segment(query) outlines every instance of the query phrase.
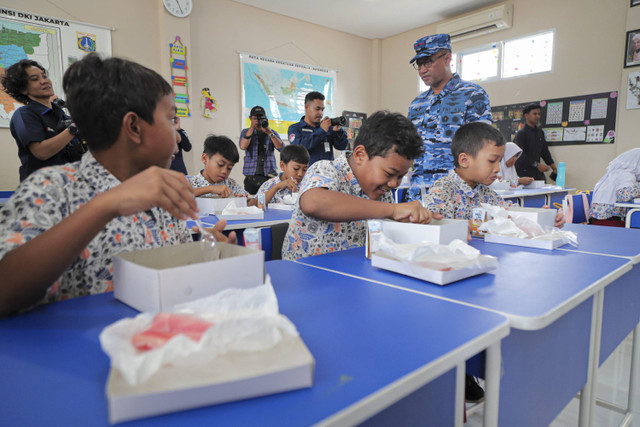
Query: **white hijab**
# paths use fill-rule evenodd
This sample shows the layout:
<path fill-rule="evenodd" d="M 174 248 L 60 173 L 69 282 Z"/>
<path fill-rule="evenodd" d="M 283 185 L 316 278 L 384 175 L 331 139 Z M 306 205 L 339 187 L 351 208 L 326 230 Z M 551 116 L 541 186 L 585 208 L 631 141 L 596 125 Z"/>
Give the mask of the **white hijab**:
<path fill-rule="evenodd" d="M 616 193 L 619 189 L 633 185 L 640 180 L 640 148 L 634 148 L 618 156 L 609 163 L 606 174 L 595 185 L 592 203 L 613 204 L 616 202 Z"/>
<path fill-rule="evenodd" d="M 512 142 L 507 142 L 505 146 L 505 153 L 504 157 L 500 160 L 500 166 L 502 181 L 508 181 L 512 179 L 517 179 L 519 178 L 516 171 L 515 166 L 507 167 L 506 162 L 514 156 L 519 157 L 522 153 L 522 149 L 516 144 Z"/>

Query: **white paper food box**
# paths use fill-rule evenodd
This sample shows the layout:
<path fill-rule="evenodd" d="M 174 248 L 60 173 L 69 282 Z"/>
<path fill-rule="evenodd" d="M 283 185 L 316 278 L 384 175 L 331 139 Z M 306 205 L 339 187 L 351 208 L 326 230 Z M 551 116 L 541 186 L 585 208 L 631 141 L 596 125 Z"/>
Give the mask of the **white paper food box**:
<path fill-rule="evenodd" d="M 469 277 L 481 274 L 493 270 L 493 268 L 487 267 L 480 268 L 476 267 L 469 267 L 444 271 L 423 267 L 419 265 L 398 260 L 389 257 L 382 253 L 376 253 L 372 255 L 372 266 L 419 279 L 440 285 L 445 285 Z"/>
<path fill-rule="evenodd" d="M 272 209 L 288 211 L 293 211 L 297 205 L 293 204 L 275 203 L 269 203 L 268 205 L 268 209 Z"/>
<path fill-rule="evenodd" d="M 512 206 L 507 209 L 507 211 L 512 218 L 522 216 L 535 222 L 543 227 L 553 228 L 555 223 L 555 218 L 557 214 L 557 209 L 549 208 L 550 209 L 538 208 L 533 208 Z"/>
<path fill-rule="evenodd" d="M 428 224 L 421 224 L 407 223 L 388 220 L 381 221 L 382 225 L 382 233 L 387 237 L 399 244 L 418 243 L 425 241 L 446 245 L 456 239 L 466 242 L 468 233 L 468 221 L 464 220 L 448 219 L 433 220 Z M 371 255 L 369 252 L 370 246 L 368 242 L 369 235 L 367 231 L 366 255 L 369 259 Z"/>
<path fill-rule="evenodd" d="M 534 181 L 524 187 L 524 188 L 529 189 L 536 189 L 543 188 L 545 184 L 545 181 L 543 180 L 534 180 Z"/>
<path fill-rule="evenodd" d="M 239 220 L 241 221 L 246 220 L 259 220 L 264 219 L 264 210 L 259 213 L 243 214 L 225 214 L 219 213 L 215 215 L 220 219 L 224 219 L 228 221 Z"/>
<path fill-rule="evenodd" d="M 633 202 L 633 203 L 638 204 L 640 204 L 640 198 L 635 198 Z"/>
<path fill-rule="evenodd" d="M 190 243 L 118 254 L 113 259 L 114 297 L 141 312 L 153 312 L 170 310 L 174 305 L 211 295 L 227 288 L 251 288 L 264 283 L 264 252 L 236 245 L 217 242 L 213 252 L 209 249 L 204 250 L 200 242 Z"/>
<path fill-rule="evenodd" d="M 509 236 L 505 236 L 485 234 L 485 242 L 493 243 L 497 243 L 509 245 L 551 250 L 555 249 L 565 244 L 562 239 L 546 240 L 540 239 L 520 238 Z"/>
<path fill-rule="evenodd" d="M 213 215 L 217 212 L 221 212 L 226 206 L 233 201 L 236 207 L 247 207 L 247 197 L 227 198 L 196 197 L 196 200 L 200 215 Z"/>
<path fill-rule="evenodd" d="M 165 365 L 146 382 L 132 387 L 128 385 L 118 370 L 112 368 L 108 378 L 106 390 L 108 401 L 110 423 L 115 423 L 178 411 L 298 389 L 312 387 L 315 362 L 311 354 L 300 337 L 288 337 L 267 351 L 246 353 L 242 352 L 233 352 L 217 357 L 210 363 L 195 365 L 183 364 L 179 366 Z"/>

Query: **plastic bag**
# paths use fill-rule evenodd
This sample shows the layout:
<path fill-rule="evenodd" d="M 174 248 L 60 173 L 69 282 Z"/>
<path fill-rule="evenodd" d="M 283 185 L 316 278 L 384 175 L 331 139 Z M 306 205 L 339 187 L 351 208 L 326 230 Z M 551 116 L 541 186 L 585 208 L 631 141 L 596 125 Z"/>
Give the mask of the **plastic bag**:
<path fill-rule="evenodd" d="M 223 210 L 221 213 L 223 215 L 229 215 L 258 214 L 263 213 L 262 209 L 258 208 L 257 206 L 237 207 L 234 202 L 230 202 Z"/>
<path fill-rule="evenodd" d="M 423 242 L 416 244 L 399 244 L 382 234 L 378 240 L 379 248 L 377 253 L 383 253 L 389 257 L 428 268 L 443 271 L 470 267 L 485 268 L 497 268 L 497 259 L 491 256 L 483 255 L 476 249 L 470 246 L 466 243 L 458 239 L 454 240 L 447 245 L 442 245 L 431 242 Z"/>
<path fill-rule="evenodd" d="M 246 352 L 254 352 L 266 350 L 274 346 L 287 336 L 299 336 L 295 326 L 284 316 L 279 314 L 277 299 L 268 275 L 265 284 L 249 289 L 226 289 L 214 295 L 176 306 L 170 313 L 192 314 L 214 324 L 202 336 L 199 341 L 195 341 L 184 335 L 178 335 L 168 340 L 162 347 L 142 352 L 136 349 L 132 342 L 133 336 L 147 329 L 151 324 L 155 313 L 143 313 L 133 318 L 125 318 L 106 327 L 100 334 L 100 342 L 103 349 L 109 356 L 113 367 L 118 369 L 128 384 L 132 386 L 145 382 L 164 365 L 170 363 L 174 365 L 186 364 L 190 365 L 208 363 L 218 356 L 231 351 Z"/>

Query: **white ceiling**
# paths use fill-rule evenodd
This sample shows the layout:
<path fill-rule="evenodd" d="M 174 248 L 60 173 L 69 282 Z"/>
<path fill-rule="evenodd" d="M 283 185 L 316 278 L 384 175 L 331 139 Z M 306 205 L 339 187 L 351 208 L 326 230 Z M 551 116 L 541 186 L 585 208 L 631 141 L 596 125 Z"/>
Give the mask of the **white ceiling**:
<path fill-rule="evenodd" d="M 234 1 L 265 10 L 369 39 L 386 38 L 416 28 L 446 19 L 500 2 L 500 0 L 318 0 L 314 1 L 306 0 L 234 0 Z"/>

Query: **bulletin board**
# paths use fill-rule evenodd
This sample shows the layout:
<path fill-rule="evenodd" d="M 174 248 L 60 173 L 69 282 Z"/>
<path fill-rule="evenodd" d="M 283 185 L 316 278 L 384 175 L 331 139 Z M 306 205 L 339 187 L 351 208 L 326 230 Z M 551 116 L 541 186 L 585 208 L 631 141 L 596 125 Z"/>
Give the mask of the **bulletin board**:
<path fill-rule="evenodd" d="M 568 145 L 607 144 L 613 143 L 615 138 L 615 127 L 618 95 L 617 91 L 538 101 L 541 107 L 540 128 L 544 131 L 546 140 L 550 146 Z M 513 141 L 518 130 L 522 129 L 525 123 L 522 111 L 525 106 L 532 102 L 491 107 L 493 124 L 505 137 L 509 141 Z"/>
<path fill-rule="evenodd" d="M 360 112 L 356 112 L 343 110 L 342 115 L 347 121 L 346 126 L 343 127 L 346 131 L 349 143 L 350 149 L 353 149 L 354 142 L 364 121 L 366 120 L 367 116 L 365 113 Z"/>

